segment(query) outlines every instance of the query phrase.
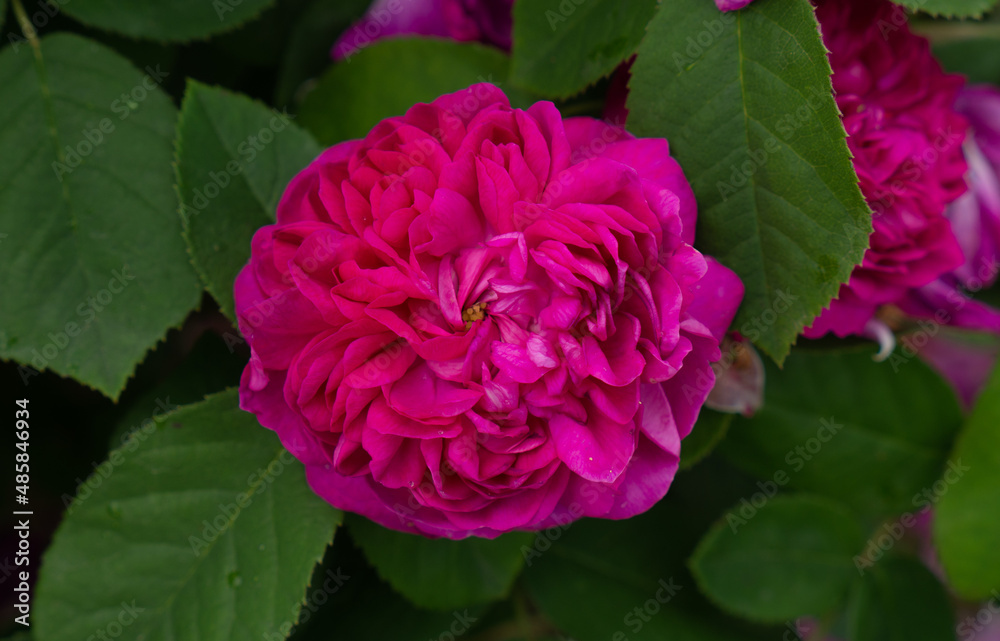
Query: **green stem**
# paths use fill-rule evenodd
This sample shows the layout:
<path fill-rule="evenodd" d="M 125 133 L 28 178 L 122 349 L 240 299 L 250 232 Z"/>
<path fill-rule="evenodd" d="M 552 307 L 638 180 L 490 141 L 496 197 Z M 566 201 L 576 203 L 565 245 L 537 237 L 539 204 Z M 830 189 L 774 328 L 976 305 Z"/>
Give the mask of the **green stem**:
<path fill-rule="evenodd" d="M 35 65 L 39 80 L 39 84 L 44 103 L 47 125 L 49 133 L 55 148 L 55 155 L 58 161 L 65 162 L 65 155 L 58 142 L 58 134 L 51 91 L 49 86 L 45 64 L 36 30 L 24 9 L 21 0 L 10 0 L 18 23 L 24 35 L 32 48 Z M 67 189 L 67 183 L 63 182 L 64 197 Z"/>
<path fill-rule="evenodd" d="M 12 0 L 12 5 L 16 18 L 25 37 L 29 42 L 35 52 L 36 58 L 41 59 L 41 52 L 37 37 L 37 33 L 22 5 L 20 0 Z"/>

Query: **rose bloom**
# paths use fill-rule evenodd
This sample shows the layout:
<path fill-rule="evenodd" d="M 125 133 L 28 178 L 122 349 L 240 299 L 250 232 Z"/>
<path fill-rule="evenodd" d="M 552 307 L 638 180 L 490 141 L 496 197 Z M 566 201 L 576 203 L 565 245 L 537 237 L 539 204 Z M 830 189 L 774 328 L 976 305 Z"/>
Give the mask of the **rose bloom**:
<path fill-rule="evenodd" d="M 234 285 L 238 319 L 253 354 L 241 381 L 241 406 L 278 434 L 286 448 L 305 464 L 311 488 L 334 506 L 356 512 L 390 528 L 434 536 L 496 536 L 509 530 L 549 528 L 585 516 L 621 519 L 645 511 L 664 496 L 678 467 L 680 441 L 689 433 L 714 380 L 710 363 L 720 357 L 719 345 L 742 297 L 743 287 L 736 275 L 692 248 L 696 218 L 694 196 L 664 139 L 640 139 L 591 117 L 563 120 L 553 104 L 541 101 L 526 110 L 512 109 L 505 95 L 493 85 L 479 84 L 381 122 L 364 138 L 332 146 L 291 181 L 279 205 L 276 224 L 261 228 L 253 238 L 251 259 Z"/>
<path fill-rule="evenodd" d="M 955 104 L 958 111 L 969 119 L 973 135 L 965 142 L 964 149 L 969 168 L 966 179 L 970 190 L 951 205 L 946 214 L 963 254 L 963 262 L 954 269 L 928 285 L 911 291 L 898 305 L 903 311 L 912 316 L 930 318 L 937 316 L 937 321 L 961 328 L 1000 333 L 1000 311 L 969 298 L 965 292 L 975 293 L 995 283 L 1000 269 L 1000 148 L 1000 91 L 986 86 L 964 89 Z"/>
<path fill-rule="evenodd" d="M 863 193 L 875 213 L 869 250 L 837 297 L 804 334 L 812 339 L 831 331 L 839 336 L 879 333 L 879 322 L 874 318 L 880 306 L 900 301 L 910 289 L 922 287 L 964 263 L 962 249 L 945 214 L 946 207 L 964 192 L 966 164 L 961 149 L 968 123 L 952 108 L 963 80 L 960 76 L 945 74 L 932 56 L 927 41 L 909 32 L 904 10 L 891 3 L 877 0 L 824 0 L 816 9 L 833 70 L 833 85 Z"/>
<path fill-rule="evenodd" d="M 947 215 L 964 254 L 965 263 L 927 286 L 912 291 L 900 305 L 901 309 L 911 316 L 933 319 L 937 322 L 959 328 L 938 333 L 918 349 L 920 356 L 938 370 L 953 385 L 966 407 L 972 406 L 995 365 L 1000 347 L 1000 311 L 967 296 L 995 284 L 1000 270 L 1000 90 L 986 85 L 965 88 L 960 94 L 955 108 L 970 121 L 972 134 L 963 145 L 969 168 L 966 179 L 970 190 L 949 207 Z M 990 332 L 993 336 L 977 335 L 963 330 Z"/>
<path fill-rule="evenodd" d="M 963 287 L 976 289 L 995 284 L 1000 268 L 1000 91 L 996 87 L 982 85 L 965 88 L 960 94 L 956 104 L 957 111 L 969 120 L 973 134 L 965 143 L 965 155 L 969 165 L 967 180 L 970 190 L 951 206 L 947 214 L 965 257 L 965 263 L 955 270 L 954 275 Z"/>
<path fill-rule="evenodd" d="M 410 35 L 435 36 L 460 41 L 478 41 L 507 50 L 511 48 L 512 12 L 514 0 L 375 0 L 361 19 L 342 34 L 330 53 L 336 61 L 348 57 L 364 46 L 385 37 Z"/>

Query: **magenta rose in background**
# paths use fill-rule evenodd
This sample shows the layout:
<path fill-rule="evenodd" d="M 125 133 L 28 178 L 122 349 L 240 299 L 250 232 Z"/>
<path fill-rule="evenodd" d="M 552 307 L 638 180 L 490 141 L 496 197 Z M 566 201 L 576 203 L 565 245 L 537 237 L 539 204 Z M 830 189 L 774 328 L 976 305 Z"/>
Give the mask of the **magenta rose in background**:
<path fill-rule="evenodd" d="M 344 32 L 335 44 L 330 54 L 337 60 L 347 58 L 361 48 L 379 39 L 394 36 L 414 35 L 443 37 L 459 41 L 478 41 L 509 50 L 511 45 L 512 9 L 514 0 L 375 0 L 362 19 Z"/>
<path fill-rule="evenodd" d="M 945 74 L 931 54 L 927 40 L 910 33 L 902 9 L 888 2 L 865 0 L 827 0 L 818 4 L 817 12 L 833 70 L 833 84 L 863 193 L 874 212 L 874 231 L 862 265 L 856 268 L 833 302 L 804 334 L 816 338 L 831 331 L 839 336 L 877 333 L 876 312 L 880 306 L 901 301 L 911 289 L 922 287 L 963 264 L 962 249 L 945 214 L 946 207 L 964 192 L 966 164 L 961 149 L 968 124 L 952 107 L 963 81 L 960 76 Z"/>
<path fill-rule="evenodd" d="M 749 5 L 752 0 L 714 0 L 719 10 L 724 11 L 729 11 L 741 9 L 746 6 Z"/>
<path fill-rule="evenodd" d="M 719 345 L 742 297 L 743 286 L 734 274 L 692 247 L 697 212 L 691 190 L 663 139 L 637 139 L 594 118 L 562 119 L 553 104 L 541 101 L 527 110 L 512 109 L 505 95 L 493 85 L 480 84 L 380 122 L 364 140 L 346 141 L 326 151 L 290 183 L 277 211 L 277 224 L 261 228 L 254 236 L 251 260 L 236 280 L 235 295 L 240 326 L 253 351 L 241 383 L 241 406 L 278 433 L 285 447 L 306 464 L 310 486 L 330 503 L 398 530 L 455 538 L 548 527 L 584 516 L 622 519 L 644 511 L 664 496 L 678 467 L 680 442 L 690 431 L 714 379 L 710 363 L 720 358 Z"/>
<path fill-rule="evenodd" d="M 900 306 L 908 314 L 925 317 L 944 316 L 949 324 L 960 328 L 985 331 L 1000 335 L 1000 311 L 967 297 L 966 292 L 974 293 L 995 284 L 1000 267 L 1000 137 L 1000 90 L 988 85 L 964 88 L 955 106 L 970 122 L 972 134 L 965 142 L 964 148 L 969 167 L 967 180 L 970 190 L 949 207 L 947 214 L 965 259 L 962 265 L 929 285 L 912 292 Z M 964 336 L 958 330 L 934 336 L 918 353 L 938 370 L 952 383 L 966 407 L 971 407 L 995 365 L 1000 345 L 996 338 Z"/>
<path fill-rule="evenodd" d="M 969 164 L 968 180 L 970 191 L 955 202 L 947 213 L 965 257 L 965 263 L 953 272 L 961 285 L 972 290 L 995 283 L 1000 268 L 1000 89 L 984 85 L 968 87 L 961 92 L 955 108 L 969 120 L 973 136 L 965 143 L 965 154 Z"/>
<path fill-rule="evenodd" d="M 947 324 L 962 328 L 1000 333 L 1000 311 L 970 299 L 964 292 L 977 292 L 994 284 L 1000 271 L 1000 179 L 997 172 L 1000 167 L 1000 90 L 987 86 L 964 89 L 959 96 L 955 108 L 969 119 L 973 135 L 965 142 L 964 149 L 969 166 L 967 177 L 969 191 L 950 206 L 946 213 L 963 255 L 962 263 L 927 286 L 912 291 L 900 304 L 900 308 L 910 315 L 928 317 L 947 314 Z"/>

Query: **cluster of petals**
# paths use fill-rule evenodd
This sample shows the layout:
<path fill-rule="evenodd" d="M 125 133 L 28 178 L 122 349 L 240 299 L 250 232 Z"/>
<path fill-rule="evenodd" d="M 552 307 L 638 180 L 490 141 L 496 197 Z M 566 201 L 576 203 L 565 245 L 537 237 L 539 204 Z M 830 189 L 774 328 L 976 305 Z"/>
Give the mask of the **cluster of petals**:
<path fill-rule="evenodd" d="M 433 536 L 495 536 L 510 530 L 546 528 L 584 516 L 626 518 L 649 508 L 665 494 L 678 467 L 681 440 L 689 433 L 715 380 L 710 364 L 720 358 L 720 344 L 744 292 L 737 275 L 693 248 L 696 211 L 693 193 L 663 139 L 636 139 L 622 129 L 592 118 L 563 119 L 552 103 L 540 102 L 525 110 L 511 108 L 505 94 L 491 84 L 479 84 L 381 122 L 364 138 L 330 147 L 290 183 L 280 203 L 275 224 L 261 228 L 253 239 L 251 259 L 234 288 L 239 324 L 253 352 L 241 383 L 241 406 L 278 434 L 286 448 L 306 465 L 310 486 L 330 503 L 392 528 Z"/>

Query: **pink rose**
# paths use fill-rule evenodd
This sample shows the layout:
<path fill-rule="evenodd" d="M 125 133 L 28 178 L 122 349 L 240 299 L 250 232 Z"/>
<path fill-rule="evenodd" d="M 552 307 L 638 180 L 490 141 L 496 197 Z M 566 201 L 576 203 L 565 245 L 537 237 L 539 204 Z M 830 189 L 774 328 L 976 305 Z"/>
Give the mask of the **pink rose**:
<path fill-rule="evenodd" d="M 967 179 L 970 190 L 952 204 L 947 213 L 966 262 L 933 283 L 911 293 L 901 305 L 902 310 L 913 316 L 941 319 L 955 327 L 989 332 L 1000 336 L 1000 311 L 968 297 L 966 291 L 974 293 L 995 283 L 1000 269 L 1000 91 L 988 85 L 963 89 L 956 104 L 957 110 L 969 119 L 973 135 L 965 143 L 965 154 L 969 164 Z M 919 352 L 921 357 L 932 365 L 953 385 L 966 407 L 972 406 L 995 365 L 1000 347 L 996 338 L 943 332 L 930 340 Z"/>
<path fill-rule="evenodd" d="M 965 143 L 965 154 L 969 164 L 968 182 L 970 190 L 952 204 L 947 214 L 965 257 L 965 263 L 953 272 L 963 287 L 977 289 L 995 284 L 1000 267 L 1000 90 L 991 86 L 966 87 L 959 95 L 955 109 L 969 120 L 973 136 Z"/>
<path fill-rule="evenodd" d="M 945 215 L 946 207 L 966 190 L 963 177 L 967 167 L 962 152 L 967 123 L 952 107 L 963 81 L 960 76 L 945 74 L 932 56 L 926 40 L 911 33 L 903 19 L 899 20 L 893 12 L 905 10 L 888 2 L 866 0 L 820 1 L 817 11 L 833 70 L 833 84 L 862 190 L 874 212 L 874 231 L 862 265 L 855 269 L 848 284 L 842 286 L 837 297 L 804 334 L 812 339 L 831 331 L 839 336 L 873 333 L 873 318 L 880 306 L 901 301 L 911 289 L 921 287 L 963 264 L 962 250 Z"/>
<path fill-rule="evenodd" d="M 1000 269 L 1000 149 L 1000 91 L 990 87 L 963 89 L 956 104 L 958 111 L 969 118 L 974 135 L 966 141 L 964 147 L 969 166 L 967 180 L 970 190 L 951 205 L 946 213 L 963 255 L 963 261 L 956 268 L 928 285 L 912 291 L 899 303 L 899 307 L 909 315 L 921 318 L 936 318 L 937 322 L 961 328 L 1000 333 L 1000 311 L 969 298 L 965 292 L 975 293 L 995 283 Z"/>
<path fill-rule="evenodd" d="M 732 11 L 741 9 L 749 5 L 752 0 L 715 0 L 715 3 L 720 11 Z"/>
<path fill-rule="evenodd" d="M 541 529 L 586 516 L 623 519 L 646 510 L 665 495 L 678 466 L 680 442 L 690 431 L 714 379 L 710 363 L 720 357 L 719 344 L 743 295 L 737 276 L 693 248 L 696 211 L 692 191 L 663 139 L 639 139 L 590 117 L 563 120 L 553 104 L 541 101 L 527 110 L 512 109 L 505 95 L 493 85 L 479 84 L 379 123 L 364 140 L 346 141 L 327 150 L 289 184 L 277 211 L 277 224 L 259 229 L 253 240 L 251 259 L 235 283 L 239 324 L 253 351 L 241 383 L 241 406 L 278 434 L 286 448 L 305 464 L 311 487 L 330 503 L 395 529 L 435 536 L 495 536 L 514 529 Z"/>
<path fill-rule="evenodd" d="M 332 57 L 337 60 L 349 57 L 368 44 L 385 37 L 409 35 L 436 36 L 461 41 L 478 41 L 509 50 L 511 45 L 512 11 L 514 0 L 375 0 L 369 8 L 364 17 L 342 34 L 335 44 L 331 52 Z"/>

